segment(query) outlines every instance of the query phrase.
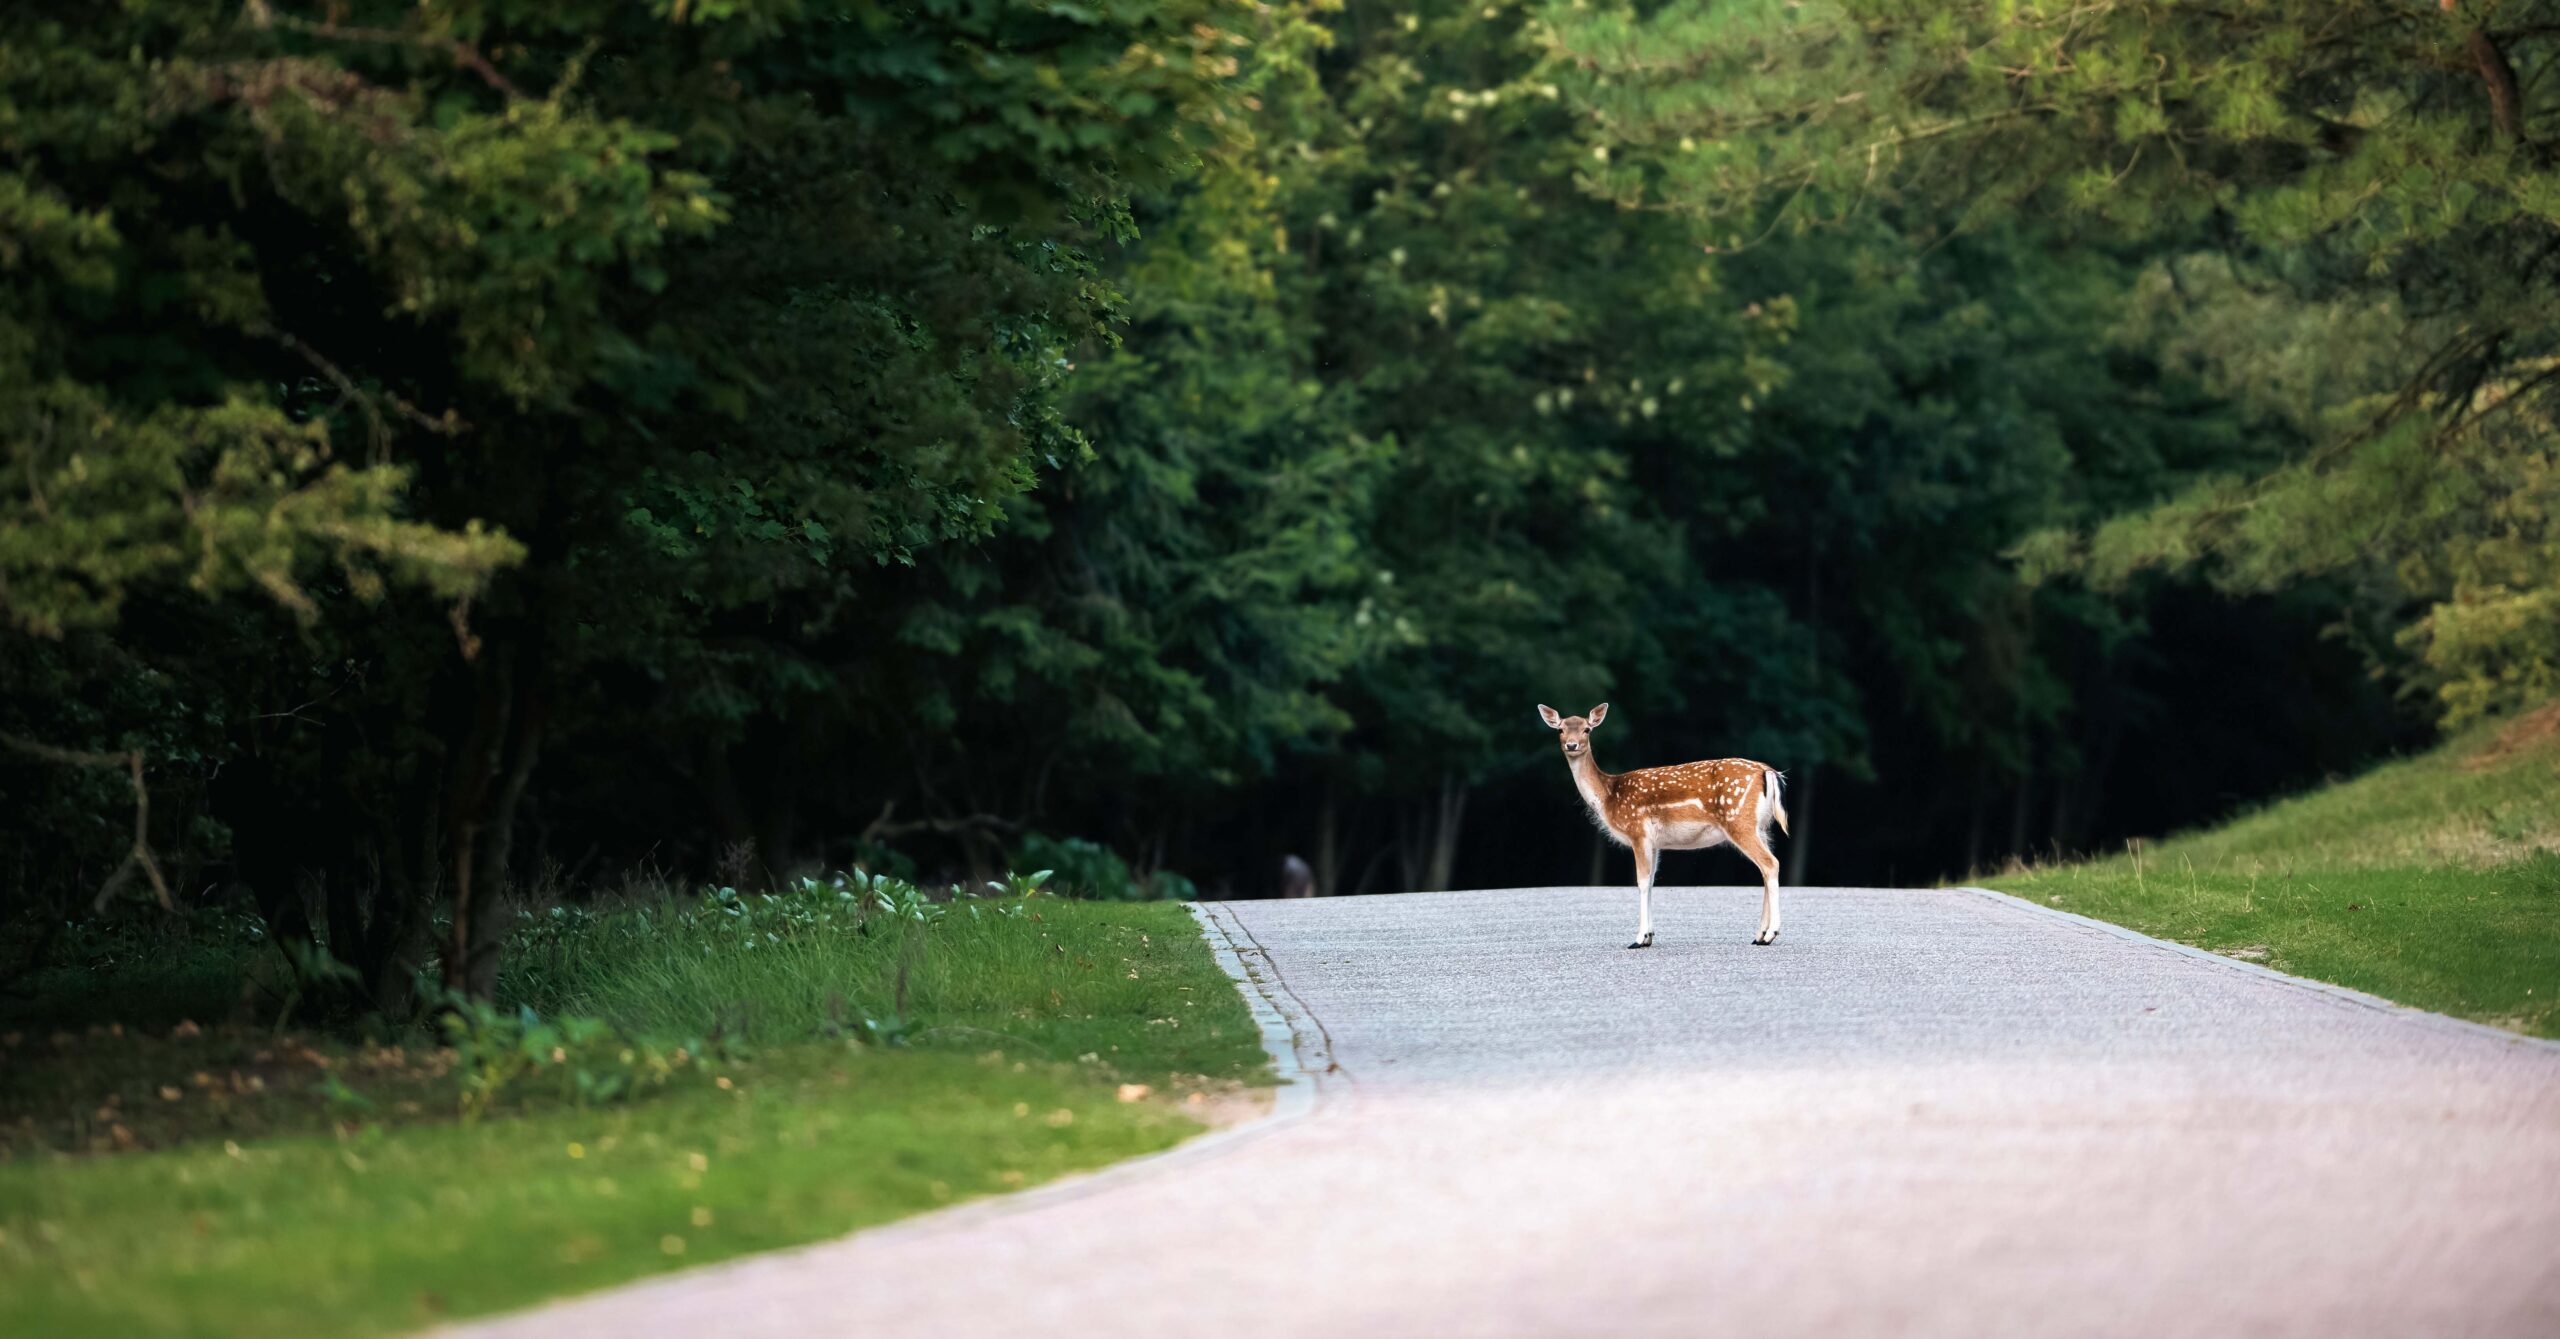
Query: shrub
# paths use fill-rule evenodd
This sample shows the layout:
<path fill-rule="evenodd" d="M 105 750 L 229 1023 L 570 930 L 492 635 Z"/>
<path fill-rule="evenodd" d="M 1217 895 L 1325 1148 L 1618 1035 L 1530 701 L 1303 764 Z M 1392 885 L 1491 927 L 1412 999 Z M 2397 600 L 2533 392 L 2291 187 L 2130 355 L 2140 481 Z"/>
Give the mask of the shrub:
<path fill-rule="evenodd" d="M 469 1122 L 506 1100 L 537 1091 L 584 1105 L 624 1101 L 696 1067 L 706 1048 L 701 1041 L 673 1044 L 626 1036 L 600 1019 L 572 1015 L 545 1020 L 527 1005 L 508 1012 L 484 1001 L 452 1000 L 441 1024 L 454 1055 L 460 1115 Z"/>
<path fill-rule="evenodd" d="M 1197 887 L 1187 878 L 1164 869 L 1143 880 L 1136 878 L 1119 855 L 1098 843 L 1082 838 L 1055 838 L 1039 833 L 1025 835 L 1015 862 L 1021 867 L 1054 870 L 1056 890 L 1067 896 L 1112 901 L 1191 900 L 1197 897 Z"/>

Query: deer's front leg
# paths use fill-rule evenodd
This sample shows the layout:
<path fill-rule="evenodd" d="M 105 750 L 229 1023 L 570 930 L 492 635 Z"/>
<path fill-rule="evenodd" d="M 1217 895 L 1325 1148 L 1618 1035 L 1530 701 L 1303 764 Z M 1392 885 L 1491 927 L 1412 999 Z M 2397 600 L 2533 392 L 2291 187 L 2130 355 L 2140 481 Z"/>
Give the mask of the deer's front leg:
<path fill-rule="evenodd" d="M 1652 947 L 1653 933 L 1650 917 L 1650 898 L 1658 852 L 1648 833 L 1640 827 L 1633 835 L 1630 843 L 1634 858 L 1639 896 L 1639 927 L 1635 941 L 1628 945 L 1629 950 Z"/>

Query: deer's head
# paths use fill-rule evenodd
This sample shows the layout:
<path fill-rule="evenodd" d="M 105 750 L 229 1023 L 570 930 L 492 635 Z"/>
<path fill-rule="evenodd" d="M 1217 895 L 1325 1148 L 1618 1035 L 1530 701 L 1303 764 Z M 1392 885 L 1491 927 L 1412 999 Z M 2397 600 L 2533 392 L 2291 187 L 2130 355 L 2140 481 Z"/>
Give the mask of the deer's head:
<path fill-rule="evenodd" d="M 1587 754 L 1589 732 L 1605 720 L 1609 706 L 1605 702 L 1593 708 L 1588 716 L 1563 717 L 1552 708 L 1543 704 L 1537 707 L 1541 717 L 1548 726 L 1559 731 L 1562 749 L 1569 760 Z"/>

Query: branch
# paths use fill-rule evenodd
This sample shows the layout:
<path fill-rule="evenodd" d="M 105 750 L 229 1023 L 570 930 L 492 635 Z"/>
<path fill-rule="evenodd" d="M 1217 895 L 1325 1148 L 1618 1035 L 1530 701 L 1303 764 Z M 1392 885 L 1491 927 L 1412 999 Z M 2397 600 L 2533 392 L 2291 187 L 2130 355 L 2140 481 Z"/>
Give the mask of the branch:
<path fill-rule="evenodd" d="M 2466 35 L 2466 45 L 2480 73 L 2489 95 L 2492 120 L 2501 138 L 2511 143 L 2524 141 L 2525 134 L 2518 80 L 2514 69 L 2494 40 L 2484 31 L 2476 29 Z"/>
<path fill-rule="evenodd" d="M 33 757 L 60 765 L 89 768 L 127 768 L 135 801 L 135 828 L 133 844 L 125 859 L 103 884 L 93 902 L 93 911 L 102 911 L 138 868 L 148 879 L 163 910 L 175 911 L 173 899 L 148 840 L 149 796 L 143 775 L 144 759 L 140 749 L 117 753 L 101 753 L 67 749 L 0 732 L 0 743 Z"/>
<path fill-rule="evenodd" d="M 2488 92 L 2492 121 L 2501 139 L 2511 143 L 2522 142 L 2525 136 L 2519 85 L 2514 69 L 2497 43 L 2484 29 L 2474 28 L 2465 34 L 2465 45 Z M 2440 9 L 2449 14 L 2457 9 L 2458 0 L 2440 0 Z"/>
<path fill-rule="evenodd" d="M 927 831 L 946 834 L 977 831 L 1018 832 L 1022 826 L 1019 822 L 984 813 L 948 819 L 928 818 L 896 823 L 891 821 L 896 801 L 885 803 L 879 815 L 863 830 L 858 840 L 865 843 L 886 838 Z"/>
<path fill-rule="evenodd" d="M 413 46 L 446 54 L 459 67 L 470 71 L 509 99 L 522 100 L 524 96 L 473 45 L 458 38 L 435 38 L 382 28 L 342 27 L 333 22 L 320 22 L 274 14 L 266 0 L 247 0 L 246 14 L 253 27 L 278 28 L 320 37 L 377 44 Z"/>
<path fill-rule="evenodd" d="M 443 436 L 458 436 L 470 427 L 450 408 L 440 417 L 429 417 L 406 399 L 385 389 L 378 395 L 364 391 L 350 376 L 330 360 L 289 332 L 268 328 L 266 336 L 301 357 L 363 410 L 371 428 L 377 458 L 388 453 L 389 431 L 376 400 L 388 400 L 400 414 L 426 430 Z"/>

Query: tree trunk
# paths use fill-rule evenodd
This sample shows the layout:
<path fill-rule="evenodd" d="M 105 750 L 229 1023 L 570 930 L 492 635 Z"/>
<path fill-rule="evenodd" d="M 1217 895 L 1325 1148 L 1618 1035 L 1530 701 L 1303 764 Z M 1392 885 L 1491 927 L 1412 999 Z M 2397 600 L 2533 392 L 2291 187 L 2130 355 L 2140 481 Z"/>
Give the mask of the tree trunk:
<path fill-rule="evenodd" d="M 1984 833 L 1985 805 L 1985 791 L 1984 768 L 1978 763 L 1970 790 L 1970 801 L 1968 831 L 1965 859 L 1965 876 L 1969 878 L 1979 871 Z"/>
<path fill-rule="evenodd" d="M 474 669 L 472 725 L 451 760 L 445 810 L 445 864 L 452 917 L 443 966 L 446 989 L 475 998 L 487 998 L 493 991 L 510 910 L 507 903 L 515 817 L 541 745 L 543 718 L 538 690 L 538 657 L 531 638 L 521 634 L 484 645 Z"/>
<path fill-rule="evenodd" d="M 1469 791 L 1454 774 L 1444 774 L 1433 818 L 1429 850 L 1420 886 L 1421 891 L 1446 891 L 1450 886 Z"/>
<path fill-rule="evenodd" d="M 786 785 L 769 788 L 761 802 L 755 847 L 761 885 L 775 885 L 791 877 L 801 863 L 798 847 L 799 831 L 799 808 L 792 796 L 796 788 Z"/>
<path fill-rule="evenodd" d="M 1801 886 L 1807 882 L 1815 821 L 1816 789 L 1820 760 L 1803 768 L 1803 778 L 1796 804 L 1789 806 L 1790 841 L 1782 872 L 1788 884 Z M 1805 565 L 1806 623 L 1810 633 L 1810 682 L 1817 690 L 1821 682 L 1821 653 L 1822 641 L 1820 565 L 1818 549 L 1807 549 Z"/>
<path fill-rule="evenodd" d="M 1351 890 L 1353 895 L 1365 895 L 1373 885 L 1376 874 L 1390 855 L 1398 854 L 1398 843 L 1390 842 L 1381 845 L 1373 852 Z"/>
<path fill-rule="evenodd" d="M 1339 868 L 1337 786 L 1333 779 L 1327 778 L 1323 786 L 1318 813 L 1314 863 L 1312 868 L 1313 896 L 1334 896 L 1338 891 Z"/>
<path fill-rule="evenodd" d="M 2092 821 L 2102 806 L 2113 761 L 2121 741 L 2126 713 L 2119 687 L 2102 667 L 2091 689 L 2078 695 L 2083 704 L 2082 719 L 2095 727 L 2093 740 L 2086 725 L 2080 765 L 2060 791 L 2054 810 L 2052 838 L 2056 847 L 2075 852 L 2085 849 Z"/>
<path fill-rule="evenodd" d="M 2491 36 L 2483 29 L 2473 28 L 2465 34 L 2466 50 L 2471 57 L 2487 93 L 2492 123 L 2500 139 L 2509 144 L 2521 142 L 2525 136 L 2519 82 L 2510 62 Z M 2457 9 L 2460 0 L 2440 0 L 2441 11 L 2451 13 Z"/>
<path fill-rule="evenodd" d="M 793 704 L 780 722 L 764 731 L 772 741 L 754 788 L 756 811 L 752 818 L 762 883 L 770 887 L 792 877 L 802 860 L 799 849 L 803 797 L 810 793 L 809 741 L 820 736 L 824 725 L 815 718 L 804 701 Z"/>
<path fill-rule="evenodd" d="M 1586 886 L 1601 886 L 1606 871 L 1605 862 L 1609 842 L 1607 836 L 1595 827 L 1592 836 L 1586 876 Z"/>
<path fill-rule="evenodd" d="M 440 806 L 438 773 L 421 766 L 377 792 L 348 796 L 344 827 L 361 854 L 357 859 L 330 861 L 308 872 L 318 891 L 332 955 L 357 973 L 354 990 L 364 1006 L 395 1020 L 409 1016 L 415 1004 L 418 971 L 433 955 L 432 912 L 439 884 Z M 349 776 L 363 765 L 346 749 L 333 747 L 327 776 Z"/>
<path fill-rule="evenodd" d="M 2022 860 L 2027 850 L 2029 821 L 2031 815 L 2035 772 L 2032 761 L 2028 761 L 2016 783 L 2011 814 L 2008 854 L 2011 861 Z"/>
<path fill-rule="evenodd" d="M 733 745 L 725 739 L 713 738 L 703 746 L 700 783 L 723 852 L 754 840 L 749 806 L 739 791 L 733 757 Z"/>

